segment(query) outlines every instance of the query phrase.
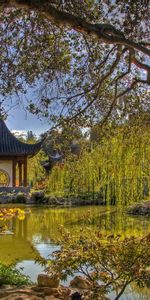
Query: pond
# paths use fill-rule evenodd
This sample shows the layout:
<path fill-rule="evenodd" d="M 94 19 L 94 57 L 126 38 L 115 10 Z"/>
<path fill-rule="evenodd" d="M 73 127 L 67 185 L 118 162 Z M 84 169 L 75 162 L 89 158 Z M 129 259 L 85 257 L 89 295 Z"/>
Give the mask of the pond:
<path fill-rule="evenodd" d="M 71 208 L 28 207 L 31 209 L 31 213 L 26 215 L 25 220 L 20 220 L 16 218 L 9 219 L 7 224 L 9 231 L 7 235 L 0 235 L 0 258 L 2 262 L 8 264 L 15 263 L 17 267 L 21 269 L 21 272 L 30 276 L 32 280 L 36 282 L 37 274 L 44 271 L 42 267 L 37 263 L 35 263 L 36 258 L 40 255 L 41 257 L 48 258 L 53 251 L 58 249 L 58 246 L 52 242 L 53 238 L 59 234 L 58 229 L 59 225 L 63 225 L 71 231 L 75 231 L 88 224 L 90 226 L 94 226 L 98 225 L 101 231 L 106 232 L 110 232 L 116 234 L 120 234 L 124 236 L 133 235 L 133 234 L 139 236 L 150 232 L 150 218 L 129 216 L 125 213 L 114 208 L 95 206 L 82 206 L 84 207 Z M 150 299 L 150 295 L 146 289 L 140 290 L 136 287 L 132 287 L 132 294 L 130 289 L 121 299 L 132 300 L 137 299 L 142 300 L 146 300 Z"/>

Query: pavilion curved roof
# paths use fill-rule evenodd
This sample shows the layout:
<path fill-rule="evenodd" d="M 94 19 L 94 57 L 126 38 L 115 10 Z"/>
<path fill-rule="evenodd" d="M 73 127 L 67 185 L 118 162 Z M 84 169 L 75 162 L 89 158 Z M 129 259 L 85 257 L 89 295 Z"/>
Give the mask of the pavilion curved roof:
<path fill-rule="evenodd" d="M 10 131 L 7 127 L 3 119 L 0 119 L 0 156 L 28 156 L 32 157 L 33 156 L 40 150 L 42 143 L 42 141 L 38 143 L 34 144 L 29 144 L 19 141 Z"/>

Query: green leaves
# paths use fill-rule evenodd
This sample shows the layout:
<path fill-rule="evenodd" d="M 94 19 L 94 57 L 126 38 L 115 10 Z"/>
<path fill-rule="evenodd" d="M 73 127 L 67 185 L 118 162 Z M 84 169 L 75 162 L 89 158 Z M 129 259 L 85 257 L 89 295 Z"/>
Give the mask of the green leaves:
<path fill-rule="evenodd" d="M 0 17 L 1 24 L 0 33 L 0 59 L 1 63 L 0 74 L 0 93 L 5 102 L 3 106 L 7 107 L 10 95 L 20 96 L 20 104 L 29 104 L 30 88 L 35 96 L 35 109 L 30 111 L 53 123 L 60 122 L 64 119 L 75 118 L 77 122 L 86 126 L 91 124 L 91 120 L 96 120 L 101 121 L 102 117 L 106 118 L 109 113 L 114 119 L 127 116 L 130 110 L 133 112 L 137 107 L 134 100 L 137 96 L 137 90 L 140 96 L 140 103 L 137 108 L 146 108 L 147 100 L 143 99 L 144 89 L 143 84 L 146 77 L 145 71 L 148 72 L 149 67 L 145 65 L 147 61 L 146 55 L 140 53 L 145 48 L 149 32 L 148 12 L 145 2 L 137 1 L 134 5 L 131 0 L 125 1 L 96 1 L 92 0 L 80 1 L 64 1 L 61 3 L 57 0 L 51 1 L 34 1 L 31 8 L 28 0 L 23 2 L 27 4 L 29 10 L 19 6 L 19 0 L 14 8 L 7 7 L 7 0 L 5 6 L 1 8 Z M 133 48 L 136 44 L 136 58 L 140 61 L 134 60 L 135 68 L 130 64 L 129 53 L 131 43 Z M 118 53 L 117 46 L 118 42 L 115 38 L 124 38 L 121 48 L 122 54 L 120 58 L 116 60 Z M 65 21 L 66 13 L 70 14 L 70 20 L 75 20 L 71 26 L 67 26 Z M 114 99 L 114 95 L 116 88 L 117 82 L 118 98 L 124 104 L 120 105 Z M 43 96 L 47 96 L 52 100 L 47 107 L 42 101 Z M 135 88 L 136 83 L 133 79 L 139 79 L 139 73 L 140 75 L 142 87 L 138 84 Z M 95 36 L 95 32 L 100 32 L 100 38 Z M 133 83 L 133 92 L 129 94 Z M 12 99 L 16 105 L 17 100 Z M 88 24 L 89 29 L 85 28 Z M 36 99 L 39 100 L 37 105 Z M 144 72 L 140 72 L 142 68 Z M 52 11 L 55 12 L 53 16 Z M 101 39 L 103 35 L 104 40 Z"/>
<path fill-rule="evenodd" d="M 12 266 L 7 266 L 0 262 L 0 286 L 6 284 L 13 285 L 17 285 L 19 286 L 24 285 L 31 284 L 31 282 L 28 277 L 29 276 L 22 275 L 19 270 L 17 270 Z"/>
<path fill-rule="evenodd" d="M 94 230 L 86 227 L 79 233 L 73 234 L 61 228 L 61 238 L 58 239 L 61 246 L 61 250 L 54 253 L 54 259 L 50 261 L 50 271 L 55 272 L 66 279 L 68 275 L 73 275 L 77 272 L 79 272 L 90 281 L 89 289 L 93 294 L 91 299 L 95 299 L 94 296 L 98 294 L 106 296 L 109 290 L 115 291 L 116 295 L 115 299 L 119 299 L 125 288 L 132 282 L 134 282 L 141 286 L 145 286 L 149 287 L 150 272 L 148 268 L 150 267 L 150 244 L 149 235 L 141 238 L 136 238 L 133 236 L 123 239 L 119 236 L 113 237 L 100 234 L 98 229 Z"/>
<path fill-rule="evenodd" d="M 55 166 L 49 176 L 49 191 L 51 195 L 61 195 L 68 196 L 70 195 L 88 199 L 94 199 L 105 204 L 110 205 L 126 206 L 135 202 L 141 201 L 148 196 L 150 183 L 149 170 L 148 165 L 149 167 L 150 146 L 149 142 L 150 138 L 150 132 L 144 120 L 139 122 L 137 118 L 133 118 L 133 124 L 129 123 L 115 128 L 107 128 L 102 132 L 101 127 L 94 132 L 94 128 L 91 135 L 92 137 L 92 145 L 87 140 L 87 145 L 81 152 L 79 158 L 72 156 L 66 155 L 66 161 L 63 167 Z M 140 123 L 134 123 L 135 121 Z M 93 147 L 90 151 L 88 150 Z"/>

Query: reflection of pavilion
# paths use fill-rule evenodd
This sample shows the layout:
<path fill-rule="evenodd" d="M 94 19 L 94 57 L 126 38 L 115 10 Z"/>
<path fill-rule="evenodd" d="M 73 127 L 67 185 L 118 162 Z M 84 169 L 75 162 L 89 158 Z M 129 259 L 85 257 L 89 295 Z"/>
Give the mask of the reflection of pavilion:
<path fill-rule="evenodd" d="M 10 264 L 11 264 L 17 261 L 28 260 L 35 260 L 36 257 L 40 256 L 39 252 L 33 247 L 31 243 L 27 238 L 27 233 L 28 216 L 26 216 L 25 220 L 18 220 L 17 218 L 13 218 L 10 222 L 10 227 L 9 229 L 13 231 L 14 235 L 1 235 L 0 238 L 0 245 L 1 243 L 0 252 L 0 258 L 3 263 Z"/>

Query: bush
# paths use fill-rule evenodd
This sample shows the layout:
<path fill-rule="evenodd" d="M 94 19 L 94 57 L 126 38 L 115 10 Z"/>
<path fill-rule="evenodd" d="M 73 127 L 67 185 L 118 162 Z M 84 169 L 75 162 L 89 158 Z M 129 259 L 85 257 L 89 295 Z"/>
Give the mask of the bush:
<path fill-rule="evenodd" d="M 34 190 L 36 191 L 32 191 L 31 194 L 31 200 L 36 204 L 47 204 L 48 202 L 48 197 L 47 199 L 43 190 Z"/>
<path fill-rule="evenodd" d="M 24 193 L 20 192 L 13 198 L 12 202 L 15 203 L 20 203 L 22 204 L 26 203 L 26 195 L 25 197 Z"/>
<path fill-rule="evenodd" d="M 109 292 L 113 291 L 116 295 L 114 299 L 118 300 L 124 292 L 127 286 L 133 282 L 142 287 L 144 286 L 150 288 L 150 234 L 141 238 L 137 238 L 132 236 L 124 239 L 119 236 L 109 235 L 107 236 L 103 234 L 97 229 L 92 229 L 87 227 L 83 229 L 78 233 L 73 234 L 63 229 L 60 230 L 61 235 L 57 242 L 62 246 L 60 251 L 53 252 L 54 257 L 49 262 L 50 264 L 49 269 L 51 272 L 55 272 L 60 275 L 61 279 L 65 280 L 69 276 L 73 276 L 77 272 L 81 273 L 89 283 L 89 293 L 91 293 L 91 299 L 99 299 L 99 296 L 105 298 Z"/>
<path fill-rule="evenodd" d="M 28 276 L 22 275 L 19 270 L 16 269 L 12 266 L 7 266 L 0 262 L 0 286 L 4 284 L 17 285 L 19 286 L 24 285 L 31 284 L 31 282 Z"/>

